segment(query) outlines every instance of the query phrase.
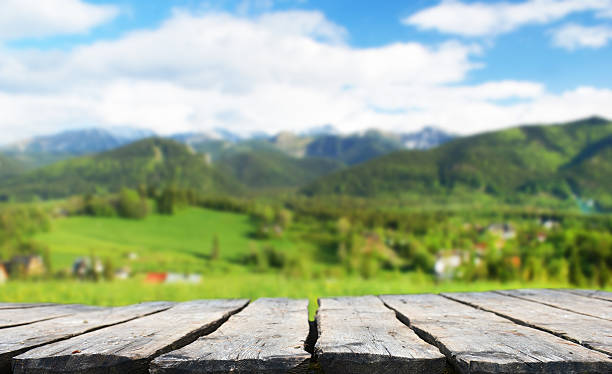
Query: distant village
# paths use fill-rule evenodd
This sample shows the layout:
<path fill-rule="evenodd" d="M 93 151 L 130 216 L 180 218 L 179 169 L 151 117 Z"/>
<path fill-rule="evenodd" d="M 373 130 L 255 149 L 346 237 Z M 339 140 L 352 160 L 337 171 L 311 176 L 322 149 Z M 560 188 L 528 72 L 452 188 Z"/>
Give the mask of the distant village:
<path fill-rule="evenodd" d="M 514 239 L 517 235 L 516 230 L 511 223 L 496 223 L 476 229 L 487 232 L 495 239 L 492 243 L 484 242 L 475 242 L 472 249 L 442 249 L 437 252 L 435 257 L 434 274 L 439 280 L 448 280 L 456 278 L 457 273 L 461 266 L 471 261 L 475 266 L 479 265 L 488 250 L 492 248 L 497 249 L 503 248 L 507 241 Z M 115 269 L 98 258 L 90 256 L 84 256 L 75 259 L 70 270 L 66 275 L 78 280 L 125 280 L 133 277 L 130 266 L 125 266 Z M 0 262 L 0 283 L 4 283 L 11 278 L 34 278 L 47 276 L 47 270 L 41 255 L 20 255 L 12 258 L 4 263 Z M 143 281 L 149 284 L 187 283 L 196 284 L 202 282 L 202 275 L 197 273 L 187 274 L 168 272 L 149 272 L 144 274 Z M 544 243 L 548 236 L 547 232 L 557 226 L 558 222 L 543 219 L 540 223 L 541 230 L 537 235 L 537 240 Z M 521 265 L 521 260 L 519 256 L 515 256 L 509 260 L 518 269 Z M 138 253 L 131 252 L 126 255 L 126 261 L 134 261 L 138 259 Z"/>
<path fill-rule="evenodd" d="M 439 279 L 453 279 L 457 274 L 458 269 L 467 262 L 473 261 L 476 266 L 480 264 L 485 254 L 490 248 L 491 244 L 484 242 L 474 243 L 473 252 L 476 256 L 472 258 L 471 251 L 463 249 L 452 249 L 439 251 L 436 255 L 436 261 L 434 267 L 435 276 Z M 509 223 L 496 223 L 490 225 L 483 229 L 497 239 L 493 242 L 493 247 L 498 250 L 503 248 L 507 241 L 515 238 L 517 234 L 513 225 Z M 537 235 L 538 242 L 545 242 L 548 236 L 547 232 L 558 226 L 558 222 L 550 220 L 541 220 L 540 225 L 542 229 Z M 518 256 L 514 256 L 510 259 L 513 266 L 517 268 L 521 267 L 521 258 Z"/>
<path fill-rule="evenodd" d="M 109 280 L 126 280 L 133 276 L 130 267 L 125 266 L 115 270 L 100 259 L 95 257 L 79 257 L 74 262 L 68 275 L 79 280 L 98 280 L 102 279 Z M 44 263 L 42 255 L 21 255 L 12 257 L 9 261 L 4 262 L 0 262 L 0 283 L 4 283 L 12 278 L 39 278 L 48 275 L 48 270 Z M 150 284 L 173 283 L 190 283 L 195 284 L 201 282 L 202 278 L 201 274 L 185 274 L 166 272 L 151 272 L 145 274 L 144 282 Z M 136 260 L 139 256 L 135 253 L 131 252 L 127 256 L 129 260 Z"/>

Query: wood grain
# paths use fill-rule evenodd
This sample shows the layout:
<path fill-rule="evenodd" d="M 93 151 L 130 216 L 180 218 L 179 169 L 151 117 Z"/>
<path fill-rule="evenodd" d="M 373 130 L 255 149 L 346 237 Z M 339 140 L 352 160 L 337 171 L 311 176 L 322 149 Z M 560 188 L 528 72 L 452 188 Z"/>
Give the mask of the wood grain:
<path fill-rule="evenodd" d="M 232 314 L 240 310 L 247 304 L 249 300 L 198 300 L 179 304 L 165 311 L 99 330 L 56 343 L 39 347 L 13 359 L 13 369 L 15 374 L 38 373 L 91 374 L 114 373 L 130 373 L 135 374 L 148 373 L 149 362 L 157 356 L 190 343 L 202 335 L 209 333 L 220 325 Z"/>
<path fill-rule="evenodd" d="M 216 331 L 179 350 L 161 356 L 152 362 L 150 370 L 152 374 L 185 373 L 290 373 L 307 372 L 310 361 L 310 355 L 304 348 L 309 331 L 307 300 L 265 299 L 255 301 L 239 313 L 233 316 Z"/>
<path fill-rule="evenodd" d="M 546 289 L 523 289 L 519 290 L 497 291 L 501 294 L 515 297 L 536 302 L 553 307 L 607 320 L 612 322 L 612 303 L 596 298 L 590 298 L 570 293 Z"/>
<path fill-rule="evenodd" d="M 395 313 L 384 305 L 376 296 L 366 296 L 364 297 L 327 298 L 319 300 L 320 306 L 316 317 L 319 335 L 315 348 L 315 357 L 325 372 L 342 374 L 347 373 L 363 374 L 376 373 L 384 374 L 401 373 L 444 373 L 446 360 L 437 348 L 425 342 L 410 329 L 397 319 Z"/>
<path fill-rule="evenodd" d="M 55 305 L 51 306 L 45 306 L 20 309 L 9 309 L 9 308 L 0 310 L 0 329 L 18 326 L 65 316 L 68 316 L 87 311 L 99 310 L 101 308 L 81 305 Z"/>
<path fill-rule="evenodd" d="M 510 319 L 518 323 L 543 330 L 565 339 L 573 341 L 587 347 L 607 354 L 612 356 L 612 321 L 605 320 L 594 317 L 540 304 L 532 301 L 492 292 L 482 293 L 458 293 L 444 294 L 444 296 L 497 314 Z"/>
<path fill-rule="evenodd" d="M 559 373 L 575 374 L 594 373 L 612 373 L 612 360 L 602 353 L 590 350 L 582 346 L 539 330 L 523 326 L 489 312 L 483 311 L 437 295 L 413 295 L 401 296 L 381 296 L 387 305 L 397 311 L 401 320 L 409 325 L 422 337 L 429 342 L 438 346 L 459 372 L 464 373 Z"/>
<path fill-rule="evenodd" d="M 108 308 L 96 311 L 83 312 L 71 316 L 58 318 L 17 327 L 8 328 L 0 330 L 0 373 L 10 373 L 11 358 L 26 351 L 40 346 L 76 336 L 103 327 L 112 325 L 170 308 L 174 304 L 162 302 L 155 302 L 115 308 Z"/>

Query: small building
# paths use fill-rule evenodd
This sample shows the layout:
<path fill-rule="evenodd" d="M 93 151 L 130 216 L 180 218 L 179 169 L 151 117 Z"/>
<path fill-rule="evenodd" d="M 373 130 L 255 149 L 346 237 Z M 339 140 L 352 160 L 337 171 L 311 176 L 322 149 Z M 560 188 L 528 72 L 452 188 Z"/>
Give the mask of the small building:
<path fill-rule="evenodd" d="M 83 278 L 87 275 L 88 271 L 91 268 L 89 259 L 85 258 L 79 258 L 74 261 L 72 268 L 72 272 L 73 276 L 81 278 Z"/>
<path fill-rule="evenodd" d="M 91 257 L 80 257 L 75 260 L 72 267 L 72 272 L 73 276 L 83 279 L 83 278 L 97 274 L 102 274 L 104 270 L 104 266 L 99 258 L 95 258 L 92 264 Z"/>
<path fill-rule="evenodd" d="M 150 272 L 152 273 L 147 273 L 147 274 L 144 281 L 147 283 L 154 284 L 158 284 L 165 283 L 168 276 L 168 273 L 160 273 Z"/>
<path fill-rule="evenodd" d="M 0 284 L 3 283 L 5 283 L 8 279 L 8 272 L 5 265 L 2 263 L 0 263 Z"/>
<path fill-rule="evenodd" d="M 165 283 L 187 283 L 196 284 L 201 282 L 201 275 L 197 274 L 184 274 L 172 273 L 168 273 L 166 278 Z"/>
<path fill-rule="evenodd" d="M 130 252 L 126 254 L 127 259 L 133 261 L 138 259 L 139 257 L 138 253 L 134 252 Z"/>
<path fill-rule="evenodd" d="M 516 233 L 514 229 L 511 224 L 505 223 L 501 224 L 497 223 L 498 224 L 492 224 L 488 226 L 487 230 L 491 233 L 498 236 L 504 240 L 508 240 L 512 239 L 516 237 Z"/>
<path fill-rule="evenodd" d="M 5 264 L 5 271 L 11 274 L 16 274 L 24 276 L 37 276 L 44 275 L 46 271 L 43 261 L 41 256 L 37 255 L 30 255 L 28 256 L 17 256 L 13 257 L 10 261 Z"/>
<path fill-rule="evenodd" d="M 114 275 L 116 279 L 123 280 L 125 280 L 129 278 L 131 274 L 131 269 L 128 267 L 123 267 L 116 270 Z"/>
<path fill-rule="evenodd" d="M 551 219 L 541 219 L 540 222 L 541 226 L 543 227 L 547 230 L 551 230 L 559 226 L 559 222 Z"/>
<path fill-rule="evenodd" d="M 485 242 L 479 242 L 475 244 L 474 245 L 474 249 L 478 254 L 483 255 L 486 253 L 489 247 L 489 244 Z"/>
<path fill-rule="evenodd" d="M 541 243 L 545 242 L 547 240 L 547 236 L 546 233 L 541 232 L 537 234 L 537 240 Z"/>
<path fill-rule="evenodd" d="M 515 255 L 516 256 L 511 256 L 508 260 L 511 266 L 517 269 L 519 269 L 521 265 L 521 259 L 520 257 Z"/>
<path fill-rule="evenodd" d="M 462 264 L 464 255 L 459 251 L 442 251 L 438 253 L 434 267 L 435 275 L 440 279 L 452 279 L 454 276 L 458 267 Z"/>
<path fill-rule="evenodd" d="M 160 284 L 165 283 L 169 284 L 176 283 L 187 283 L 196 284 L 201 282 L 202 276 L 196 273 L 192 274 L 168 273 L 167 272 L 161 273 L 152 272 L 147 274 L 144 281 L 151 284 Z"/>

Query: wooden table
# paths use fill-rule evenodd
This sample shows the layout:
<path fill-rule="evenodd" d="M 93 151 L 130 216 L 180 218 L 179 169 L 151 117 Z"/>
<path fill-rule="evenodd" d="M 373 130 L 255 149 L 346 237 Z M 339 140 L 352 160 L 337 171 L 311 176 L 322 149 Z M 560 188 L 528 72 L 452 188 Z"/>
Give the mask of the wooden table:
<path fill-rule="evenodd" d="M 0 303 L 0 373 L 56 373 L 71 374 L 144 373 L 167 374 L 208 373 L 571 373 L 612 373 L 612 293 L 586 290 L 515 290 L 478 293 L 462 293 L 320 298 L 316 321 L 308 323 L 308 300 L 277 299 L 239 300 L 200 300 L 180 303 L 158 302 L 111 308 L 70 305 Z"/>

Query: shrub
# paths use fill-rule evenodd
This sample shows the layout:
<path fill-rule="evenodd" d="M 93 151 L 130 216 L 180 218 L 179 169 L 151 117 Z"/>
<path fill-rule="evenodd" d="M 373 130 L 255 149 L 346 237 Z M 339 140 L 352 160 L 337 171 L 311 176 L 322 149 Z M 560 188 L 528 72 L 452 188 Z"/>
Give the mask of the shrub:
<path fill-rule="evenodd" d="M 101 217 L 111 217 L 116 215 L 116 210 L 112 203 L 107 199 L 101 197 L 89 195 L 85 197 L 84 201 L 84 213 L 87 215 Z"/>
<path fill-rule="evenodd" d="M 118 213 L 121 217 L 133 219 L 142 219 L 146 217 L 148 213 L 147 201 L 141 198 L 137 192 L 133 190 L 129 189 L 122 189 L 119 195 L 117 206 Z"/>

